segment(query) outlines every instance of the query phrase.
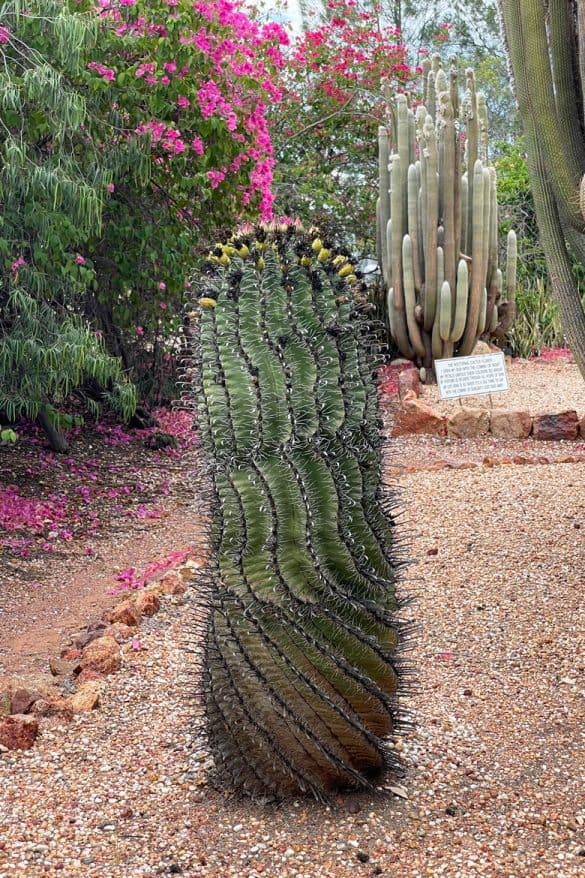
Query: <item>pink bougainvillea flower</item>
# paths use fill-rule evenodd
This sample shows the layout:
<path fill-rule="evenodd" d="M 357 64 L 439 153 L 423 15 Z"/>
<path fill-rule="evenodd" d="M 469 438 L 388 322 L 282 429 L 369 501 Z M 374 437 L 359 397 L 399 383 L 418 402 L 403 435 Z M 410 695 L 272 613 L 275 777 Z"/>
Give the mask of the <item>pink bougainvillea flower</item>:
<path fill-rule="evenodd" d="M 141 336 L 145 335 L 144 334 L 144 328 L 141 326 L 136 326 L 135 331 L 136 331 L 136 335 Z"/>
<path fill-rule="evenodd" d="M 18 257 L 18 259 L 13 262 L 11 266 L 11 270 L 13 273 L 17 272 L 19 268 L 27 264 L 23 257 Z"/>
<path fill-rule="evenodd" d="M 82 255 L 78 254 L 77 254 L 75 259 L 76 263 L 80 265 L 84 265 L 85 263 L 85 259 Z"/>

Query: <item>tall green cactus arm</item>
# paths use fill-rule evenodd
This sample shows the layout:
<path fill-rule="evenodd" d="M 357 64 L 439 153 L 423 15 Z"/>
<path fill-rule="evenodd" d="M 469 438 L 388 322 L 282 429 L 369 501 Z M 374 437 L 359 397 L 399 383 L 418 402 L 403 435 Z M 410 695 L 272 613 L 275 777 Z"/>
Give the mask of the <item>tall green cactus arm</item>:
<path fill-rule="evenodd" d="M 472 265 L 473 269 L 466 327 L 461 342 L 460 349 L 463 355 L 470 354 L 476 341 L 481 299 L 484 286 L 484 279 L 483 260 L 484 252 L 483 241 L 485 217 L 484 206 L 484 186 L 483 167 L 479 158 L 475 163 L 473 175 L 472 250 Z"/>
<path fill-rule="evenodd" d="M 559 33 L 574 34 L 572 21 L 562 21 L 574 15 L 572 4 L 551 3 L 551 13 L 555 19 L 548 32 L 540 0 L 499 0 L 519 108 L 526 137 L 529 173 L 539 229 L 555 295 L 558 301 L 563 329 L 581 372 L 585 377 L 585 314 L 571 264 L 566 241 L 578 235 L 582 240 L 584 225 L 578 198 L 580 182 L 585 170 L 580 147 L 575 142 L 575 131 L 582 132 L 584 119 L 582 88 L 585 68 L 583 43 L 579 40 L 570 47 L 560 45 Z M 567 81 L 567 74 L 561 67 L 567 63 L 574 70 L 576 52 L 581 76 L 581 89 Z M 577 6 L 577 22 L 579 37 L 583 37 L 584 11 L 580 2 Z M 571 91 L 562 95 L 554 92 L 565 88 Z M 571 123 L 567 118 L 568 113 L 576 117 Z M 576 138 L 582 145 L 582 134 Z"/>
<path fill-rule="evenodd" d="M 467 177 L 468 185 L 467 208 L 467 219 L 466 223 L 467 237 L 464 252 L 471 255 L 473 238 L 473 216 L 474 170 L 479 152 L 479 130 L 477 106 L 477 97 L 474 72 L 470 67 L 466 72 L 466 92 L 465 99 L 462 105 L 463 118 L 466 132 L 466 163 L 468 171 Z"/>
<path fill-rule="evenodd" d="M 438 242 L 439 200 L 438 161 L 438 152 L 434 125 L 431 117 L 427 115 L 423 128 L 423 148 L 426 161 L 425 180 L 426 191 L 423 193 L 424 203 L 425 273 L 425 291 L 423 300 L 424 320 L 424 327 L 428 332 L 432 327 L 436 305 L 437 285 L 436 254 Z"/>
<path fill-rule="evenodd" d="M 371 789 L 380 773 L 396 767 L 387 737 L 398 728 L 396 701 L 402 672 L 398 654 L 405 637 L 395 615 L 399 605 L 395 591 L 398 563 L 391 519 L 385 514 L 381 491 L 381 453 L 372 365 L 364 350 L 372 331 L 362 317 L 357 277 L 347 256 L 295 229 L 275 227 L 235 239 L 214 251 L 199 306 L 200 380 L 198 415 L 209 459 L 214 494 L 211 563 L 211 608 L 205 641 L 205 703 L 211 744 L 219 775 L 250 795 L 277 796 L 307 792 L 322 800 L 341 788 Z"/>
<path fill-rule="evenodd" d="M 570 47 L 559 45 L 558 33 L 562 30 L 566 32 L 570 24 L 560 25 L 559 19 L 567 19 L 572 15 L 569 4 L 554 3 L 554 41 L 552 45 L 548 42 L 546 21 L 540 0 L 519 0 L 516 4 L 503 2 L 504 19 L 508 38 L 521 115 L 524 120 L 522 105 L 527 98 L 530 102 L 530 111 L 539 121 L 538 131 L 541 150 L 549 167 L 548 174 L 559 204 L 561 220 L 581 231 L 583 227 L 583 219 L 574 198 L 583 170 L 582 151 L 582 131 L 577 141 L 571 136 L 575 125 L 570 122 L 568 128 L 559 129 L 560 120 L 557 112 L 557 101 L 551 65 L 551 49 L 556 48 L 560 55 L 553 59 L 559 87 L 568 74 L 568 70 L 562 71 L 563 66 L 571 68 Z M 566 124 L 567 100 L 570 96 L 559 96 L 562 102 L 563 118 Z"/>
<path fill-rule="evenodd" d="M 386 230 L 390 217 L 389 193 L 390 189 L 388 133 L 386 127 L 380 126 L 378 130 L 379 148 L 379 215 L 378 219 L 379 227 L 379 235 L 380 261 L 383 268 L 384 280 L 388 285 L 388 264 L 389 256 L 388 252 Z"/>
<path fill-rule="evenodd" d="M 558 117 L 561 130 L 565 132 L 570 143 L 575 165 L 573 172 L 579 174 L 585 166 L 585 146 L 579 116 L 575 111 L 574 98 L 574 86 L 579 80 L 579 71 L 578 44 L 574 14 L 568 14 L 564 3 L 552 2 L 549 8 L 549 36 L 550 40 L 553 82 Z"/>

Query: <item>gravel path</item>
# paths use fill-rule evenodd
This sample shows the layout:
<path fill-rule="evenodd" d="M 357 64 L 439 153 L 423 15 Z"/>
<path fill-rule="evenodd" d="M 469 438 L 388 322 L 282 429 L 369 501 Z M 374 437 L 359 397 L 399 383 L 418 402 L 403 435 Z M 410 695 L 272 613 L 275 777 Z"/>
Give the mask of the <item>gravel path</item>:
<path fill-rule="evenodd" d="M 244 802 L 215 788 L 198 715 L 196 635 L 190 648 L 185 643 L 190 628 L 196 634 L 197 582 L 186 599 L 169 598 L 162 613 L 145 622 L 140 636 L 146 649 L 128 651 L 122 672 L 110 678 L 102 709 L 89 715 L 43 721 L 43 732 L 33 751 L 0 754 L 0 878 L 59 876 L 136 878 L 142 874 L 258 878 L 346 878 L 358 876 L 504 876 L 508 878 L 585 878 L 585 463 L 404 471 L 399 477 L 404 511 L 401 527 L 413 560 L 402 588 L 417 595 L 409 612 L 419 627 L 413 659 L 418 669 L 418 693 L 406 700 L 416 719 L 416 729 L 394 745 L 405 754 L 406 776 L 376 796 L 339 797 L 331 810 L 302 799 L 281 805 Z M 401 457 L 425 463 L 419 436 L 410 448 L 406 439 L 400 446 Z"/>

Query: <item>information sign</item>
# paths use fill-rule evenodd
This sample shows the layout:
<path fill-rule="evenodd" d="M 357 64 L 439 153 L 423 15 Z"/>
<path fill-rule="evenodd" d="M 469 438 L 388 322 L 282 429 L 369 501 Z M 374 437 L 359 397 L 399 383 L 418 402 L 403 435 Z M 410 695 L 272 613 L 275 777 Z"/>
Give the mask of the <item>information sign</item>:
<path fill-rule="evenodd" d="M 435 360 L 435 369 L 439 390 L 439 399 L 450 399 L 467 396 L 472 396 L 507 391 L 509 388 L 503 352 L 494 354 L 476 355 Z"/>

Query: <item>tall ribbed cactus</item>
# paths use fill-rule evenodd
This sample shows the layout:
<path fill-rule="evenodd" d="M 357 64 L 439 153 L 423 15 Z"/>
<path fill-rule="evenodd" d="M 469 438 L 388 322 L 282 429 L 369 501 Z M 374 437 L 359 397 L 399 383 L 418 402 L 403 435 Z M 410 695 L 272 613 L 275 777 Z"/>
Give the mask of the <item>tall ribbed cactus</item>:
<path fill-rule="evenodd" d="M 504 30 L 527 147 L 529 175 L 541 240 L 550 273 L 553 291 L 558 301 L 563 328 L 581 373 L 585 379 L 585 309 L 575 266 L 585 267 L 585 142 L 583 134 L 585 123 L 585 3 L 573 0 L 499 0 Z"/>
<path fill-rule="evenodd" d="M 473 71 L 468 69 L 463 100 L 459 99 L 456 67 L 452 67 L 448 79 L 437 55 L 426 63 L 424 104 L 412 111 L 404 94 L 386 94 L 391 123 L 379 129 L 379 149 L 380 187 L 377 214 L 379 259 L 387 292 L 387 309 L 390 332 L 402 355 L 428 368 L 436 358 L 470 354 L 479 336 L 503 335 L 511 325 L 514 314 L 516 274 L 516 238 L 513 231 L 508 234 L 508 257 L 505 290 L 502 273 L 498 266 L 498 226 L 495 170 L 487 164 L 487 115 L 484 96 L 476 91 Z"/>
<path fill-rule="evenodd" d="M 206 636 L 205 700 L 210 739 L 218 772 L 237 788 L 254 795 L 284 795 L 307 791 L 322 799 L 338 788 L 370 788 L 375 778 L 394 763 L 386 740 L 395 727 L 399 668 L 396 649 L 401 645 L 395 592 L 396 560 L 391 519 L 386 516 L 380 490 L 381 454 L 372 371 L 365 346 L 372 333 L 354 296 L 357 281 L 349 260 L 315 238 L 288 227 L 241 234 L 213 251 L 195 317 L 200 379 L 198 415 L 213 484 L 211 572 L 212 604 Z"/>

